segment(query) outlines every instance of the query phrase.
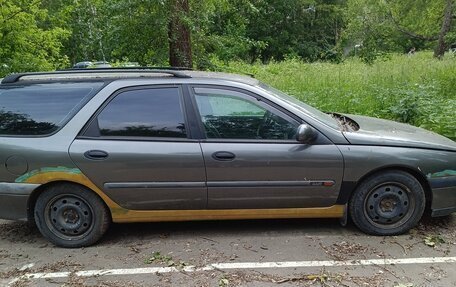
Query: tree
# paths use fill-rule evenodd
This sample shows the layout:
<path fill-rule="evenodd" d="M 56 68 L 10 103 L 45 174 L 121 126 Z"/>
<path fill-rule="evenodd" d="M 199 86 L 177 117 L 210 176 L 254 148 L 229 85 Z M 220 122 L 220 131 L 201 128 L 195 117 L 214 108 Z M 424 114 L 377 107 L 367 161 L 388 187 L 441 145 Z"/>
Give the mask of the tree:
<path fill-rule="evenodd" d="M 331 0 L 290 0 L 286 1 L 278 0 L 255 0 L 250 2 L 255 8 L 254 12 L 248 15 L 247 38 L 265 43 L 263 49 L 259 51 L 252 51 L 253 57 L 258 57 L 264 62 L 269 61 L 271 59 L 281 60 L 287 57 L 299 57 L 311 61 L 332 58 L 334 55 L 334 48 L 344 25 L 342 12 L 345 6 L 345 1 Z"/>
<path fill-rule="evenodd" d="M 40 7 L 41 1 L 39 0 L 32 1 L 20 0 L 0 0 L 0 76 L 13 72 L 18 72 L 44 70 L 51 70 L 57 68 L 66 66 L 68 61 L 66 57 L 61 54 L 62 43 L 70 34 L 64 29 L 56 27 L 47 27 L 44 24 L 49 18 L 48 12 Z"/>
<path fill-rule="evenodd" d="M 132 61 L 139 62 L 142 66 L 153 65 L 163 66 L 167 65 L 169 59 L 168 40 L 168 1 L 118 0 L 105 1 L 102 8 L 107 18 L 107 22 L 105 25 L 109 27 L 106 32 L 106 38 L 105 49 L 108 60 Z"/>
<path fill-rule="evenodd" d="M 23 133 L 36 134 L 38 135 L 44 131 L 53 131 L 58 127 L 54 124 L 49 122 L 38 122 L 30 118 L 30 116 L 26 114 L 19 113 L 15 113 L 11 111 L 6 111 L 0 108 L 0 131 L 4 134 L 17 134 L 17 132 Z"/>
<path fill-rule="evenodd" d="M 63 46 L 63 53 L 69 57 L 72 64 L 80 61 L 93 60 L 105 60 L 108 56 L 109 50 L 106 39 L 107 34 L 111 29 L 110 20 L 104 8 L 105 4 L 112 1 L 102 0 L 74 0 L 70 1 L 62 0 L 41 0 L 43 9 L 48 10 L 49 18 L 45 24 L 48 27 L 60 27 L 70 32 L 68 38 L 62 42 Z"/>
<path fill-rule="evenodd" d="M 434 57 L 440 58 L 443 57 L 443 56 L 445 52 L 448 48 L 446 42 L 445 43 L 445 38 L 450 31 L 451 30 L 452 22 L 453 17 L 456 17 L 455 15 L 453 15 L 455 8 L 454 0 L 447 0 L 446 2 L 446 6 L 444 12 L 442 24 L 439 35 L 438 39 L 438 43 L 434 51 Z"/>
<path fill-rule="evenodd" d="M 101 60 L 106 61 L 108 49 L 105 44 L 107 33 L 111 27 L 103 8 L 104 0 L 83 0 L 79 1 L 74 1 L 72 6 L 70 9 L 70 20 L 67 22 L 72 32 L 71 36 L 66 44 L 68 54 L 73 63 L 85 60 Z"/>
<path fill-rule="evenodd" d="M 348 0 L 347 7 L 345 11 L 345 16 L 347 24 L 341 40 L 338 44 L 341 50 L 342 48 L 345 54 L 353 53 L 358 56 L 366 63 L 371 64 L 384 53 L 393 51 L 398 52 L 404 50 L 403 45 L 410 45 L 402 41 L 403 37 L 393 26 L 386 9 L 385 2 L 374 0 Z"/>
<path fill-rule="evenodd" d="M 455 5 L 453 0 L 440 0 L 432 1 L 420 0 L 409 3 L 402 3 L 398 4 L 389 0 L 386 2 L 389 7 L 388 13 L 396 28 L 401 32 L 408 37 L 423 40 L 434 44 L 434 57 L 439 58 L 443 57 L 444 53 L 448 48 L 446 42 L 447 35 L 451 32 L 452 26 L 452 21 Z M 400 20 L 402 21 L 396 20 L 400 18 L 403 19 L 408 17 L 410 19 Z M 420 21 L 416 21 L 416 19 L 420 19 Z M 406 22 L 403 24 L 400 22 Z"/>
<path fill-rule="evenodd" d="M 190 9 L 188 0 L 171 0 L 170 7 L 170 14 L 168 28 L 169 56 L 169 64 L 174 67 L 187 67 L 191 68 L 193 66 L 192 57 L 191 37 L 188 17 Z"/>
<path fill-rule="evenodd" d="M 424 49 L 434 47 L 434 56 L 438 58 L 442 57 L 447 49 L 448 39 L 455 38 L 455 33 L 452 20 L 455 7 L 454 0 L 404 0 L 400 1 L 382 0 L 348 0 L 346 16 L 347 20 L 347 28 L 344 33 L 342 45 L 346 47 L 355 44 L 362 44 L 360 55 L 366 62 L 371 62 L 381 54 L 389 52 L 404 52 L 416 47 Z"/>

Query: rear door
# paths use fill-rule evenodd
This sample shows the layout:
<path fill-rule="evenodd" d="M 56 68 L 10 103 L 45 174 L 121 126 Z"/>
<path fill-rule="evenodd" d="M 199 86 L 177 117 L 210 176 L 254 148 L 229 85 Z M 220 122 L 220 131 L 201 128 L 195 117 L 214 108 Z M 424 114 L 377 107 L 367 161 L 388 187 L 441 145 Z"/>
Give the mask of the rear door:
<path fill-rule="evenodd" d="M 340 190 L 343 173 L 343 160 L 339 149 L 320 133 L 314 144 L 303 144 L 296 141 L 296 129 L 303 121 L 272 105 L 256 95 L 244 90 L 214 86 L 195 86 L 191 88 L 194 103 L 197 108 L 206 139 L 202 140 L 201 145 L 206 166 L 208 191 L 208 207 L 214 209 L 296 208 L 301 207 L 327 207 L 335 204 Z"/>
<path fill-rule="evenodd" d="M 93 117 L 85 129 L 70 147 L 70 154 L 72 158 L 85 175 L 114 201 L 124 208 L 136 210 L 190 209 L 199 209 L 206 208 L 207 194 L 204 164 L 199 143 L 191 138 L 186 119 L 184 98 L 180 86 L 154 86 L 125 89 L 113 94 Z"/>

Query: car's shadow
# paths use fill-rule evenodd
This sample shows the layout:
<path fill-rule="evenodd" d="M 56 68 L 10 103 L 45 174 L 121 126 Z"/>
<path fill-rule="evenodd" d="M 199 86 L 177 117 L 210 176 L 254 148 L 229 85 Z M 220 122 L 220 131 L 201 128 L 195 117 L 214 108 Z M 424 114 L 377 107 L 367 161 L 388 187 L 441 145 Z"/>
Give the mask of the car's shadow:
<path fill-rule="evenodd" d="M 201 237 L 205 238 L 224 237 L 236 237 L 277 234 L 294 236 L 298 235 L 309 236 L 344 236 L 348 235 L 365 236 L 349 221 L 346 227 L 341 226 L 338 219 L 283 219 L 269 220 L 243 220 L 209 221 L 169 222 L 115 224 L 113 223 L 99 244 L 104 245 L 133 242 L 137 240 L 152 240 L 158 238 L 178 238 Z M 41 245 L 47 242 L 40 234 L 35 225 L 24 222 L 2 221 L 0 225 L 0 240 L 12 242 L 33 243 Z M 439 218 L 425 217 L 415 229 L 419 232 L 431 232 L 440 233 L 456 227 L 456 214 Z"/>
<path fill-rule="evenodd" d="M 342 226 L 338 219 L 270 219 L 266 220 L 243 220 L 209 221 L 171 222 L 143 223 L 119 224 L 113 224 L 103 239 L 101 244 L 114 244 L 119 242 L 132 241 L 137 239 L 148 240 L 173 236 L 174 239 L 183 239 L 195 237 L 203 238 L 226 237 L 246 237 L 258 235 L 267 235 L 314 236 L 368 236 L 362 232 L 349 220 L 347 226 Z M 441 233 L 456 227 L 456 214 L 444 217 L 432 218 L 425 216 L 418 225 L 412 232 L 419 233 Z"/>
<path fill-rule="evenodd" d="M 351 224 L 343 228 L 337 219 L 281 219 L 273 220 L 269 219 L 267 220 L 241 220 L 207 221 L 171 222 L 141 223 L 119 224 L 113 224 L 103 239 L 103 244 L 109 244 L 130 238 L 151 239 L 159 237 L 168 237 L 172 235 L 175 238 L 198 237 L 222 237 L 233 236 L 238 237 L 262 234 L 317 235 L 322 235 L 352 233 L 358 233 L 357 229 Z"/>

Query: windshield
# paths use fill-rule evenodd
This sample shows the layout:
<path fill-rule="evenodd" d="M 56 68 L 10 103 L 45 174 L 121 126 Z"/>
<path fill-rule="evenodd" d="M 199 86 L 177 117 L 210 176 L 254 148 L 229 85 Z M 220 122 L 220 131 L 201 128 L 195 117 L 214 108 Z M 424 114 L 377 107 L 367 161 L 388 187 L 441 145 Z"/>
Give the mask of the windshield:
<path fill-rule="evenodd" d="M 308 105 L 301 101 L 278 90 L 263 83 L 260 83 L 260 88 L 261 88 L 268 93 L 278 97 L 289 104 L 319 121 L 335 129 L 340 130 L 339 125 L 335 119 L 330 115 L 323 112 L 313 107 Z"/>

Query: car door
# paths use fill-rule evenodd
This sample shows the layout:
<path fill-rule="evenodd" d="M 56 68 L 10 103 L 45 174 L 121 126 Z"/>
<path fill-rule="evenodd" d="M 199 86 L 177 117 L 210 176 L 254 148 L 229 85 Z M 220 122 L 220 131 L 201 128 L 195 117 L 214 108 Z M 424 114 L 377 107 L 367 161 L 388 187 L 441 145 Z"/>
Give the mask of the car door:
<path fill-rule="evenodd" d="M 134 210 L 195 209 L 206 208 L 207 196 L 206 179 L 203 158 L 199 143 L 191 139 L 184 110 L 184 100 L 180 86 L 155 86 L 125 89 L 113 94 L 92 118 L 86 127 L 70 146 L 71 157 L 84 174 L 113 200 L 122 207 Z"/>
<path fill-rule="evenodd" d="M 274 107 L 263 98 L 244 90 L 214 86 L 191 86 L 192 99 L 201 120 L 201 128 L 206 136 L 201 145 L 206 166 L 208 193 L 208 207 L 212 209 L 240 209 L 273 208 L 326 207 L 335 204 L 340 190 L 343 173 L 343 159 L 339 149 L 320 133 L 313 144 L 305 144 L 297 142 L 296 137 L 297 128 L 303 121 L 294 115 L 289 114 Z"/>

